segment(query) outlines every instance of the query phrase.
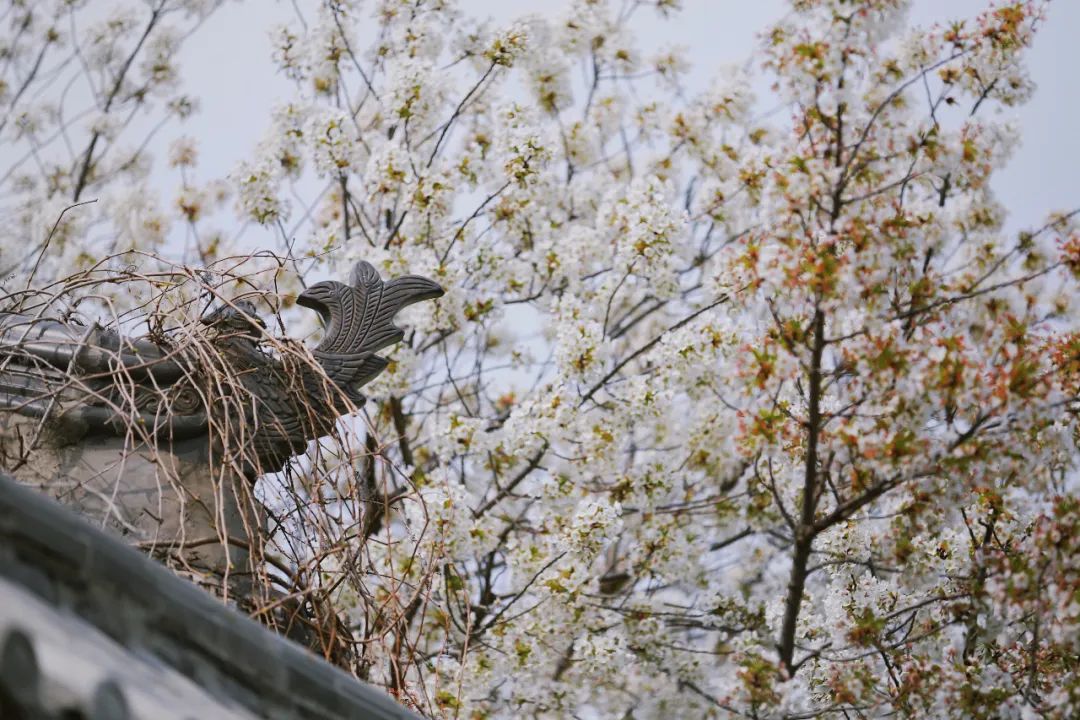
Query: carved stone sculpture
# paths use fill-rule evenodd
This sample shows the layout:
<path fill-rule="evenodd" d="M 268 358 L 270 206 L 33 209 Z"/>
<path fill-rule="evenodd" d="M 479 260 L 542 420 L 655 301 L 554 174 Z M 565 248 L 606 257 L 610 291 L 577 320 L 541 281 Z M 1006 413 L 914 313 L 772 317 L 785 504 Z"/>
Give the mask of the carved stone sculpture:
<path fill-rule="evenodd" d="M 0 466 L 26 484 L 35 485 L 209 584 L 242 591 L 248 556 L 263 521 L 260 505 L 248 490 L 259 475 L 280 470 L 289 457 L 303 451 L 310 441 L 329 434 L 340 416 L 355 411 L 363 398 L 358 389 L 388 366 L 378 352 L 404 337 L 392 319 L 404 306 L 443 295 L 440 285 L 419 276 L 404 276 L 385 283 L 369 263 L 359 262 L 348 284 L 332 281 L 316 283 L 300 295 L 296 303 L 319 313 L 325 326 L 322 341 L 312 351 L 288 340 L 272 342 L 252 302 L 224 302 L 200 319 L 182 338 L 128 338 L 109 328 L 82 325 L 21 313 L 0 313 Z"/>

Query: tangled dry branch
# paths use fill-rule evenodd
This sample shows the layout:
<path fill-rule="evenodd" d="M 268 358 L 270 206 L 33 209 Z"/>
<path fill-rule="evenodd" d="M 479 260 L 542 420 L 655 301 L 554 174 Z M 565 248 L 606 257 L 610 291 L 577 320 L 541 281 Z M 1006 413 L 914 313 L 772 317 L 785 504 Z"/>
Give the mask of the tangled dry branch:
<path fill-rule="evenodd" d="M 286 337 L 275 279 L 289 260 L 269 254 L 224 259 L 205 268 L 179 265 L 148 255 L 117 271 L 114 257 L 45 287 L 7 292 L 2 297 L 3 336 L 0 375 L 3 379 L 2 466 L 128 537 L 137 546 L 281 632 L 302 641 L 362 678 L 369 676 L 367 645 L 387 644 L 402 667 L 390 669 L 390 676 L 403 677 L 409 663 L 420 661 L 407 632 L 413 616 L 424 609 L 435 578 L 435 565 L 417 558 L 424 571 L 405 577 L 367 552 L 368 544 L 420 546 L 427 528 L 386 521 L 404 503 L 423 505 L 407 471 L 386 451 L 354 389 L 337 385 L 303 342 Z M 364 610 L 361 624 L 344 619 L 359 604 Z M 128 300 L 123 311 L 114 302 L 119 292 Z M 260 311 L 274 319 L 268 327 Z"/>

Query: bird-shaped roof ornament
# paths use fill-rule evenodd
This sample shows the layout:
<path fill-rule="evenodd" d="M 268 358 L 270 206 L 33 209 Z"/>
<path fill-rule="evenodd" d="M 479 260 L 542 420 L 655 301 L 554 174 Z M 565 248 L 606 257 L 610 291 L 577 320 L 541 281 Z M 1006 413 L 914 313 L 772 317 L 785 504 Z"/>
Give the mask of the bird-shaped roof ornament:
<path fill-rule="evenodd" d="M 420 276 L 408 275 L 384 282 L 374 267 L 366 261 L 361 261 L 353 269 L 349 285 L 335 281 L 318 282 L 299 295 L 297 304 L 317 311 L 322 317 L 325 327 L 323 339 L 313 352 L 329 378 L 341 387 L 355 390 L 378 375 L 389 364 L 377 352 L 402 340 L 405 332 L 393 323 L 395 315 L 405 307 L 422 301 L 441 297 L 445 291 L 436 283 Z"/>
<path fill-rule="evenodd" d="M 31 361 L 51 367 L 56 379 L 34 381 L 35 372 L 22 373 L 31 380 L 0 384 L 0 408 L 39 416 L 56 405 L 46 401 L 50 384 L 66 384 L 62 376 L 74 372 L 95 378 L 95 389 L 64 408 L 68 418 L 89 418 L 78 426 L 90 433 L 125 433 L 132 419 L 160 436 L 162 442 L 209 433 L 215 411 L 236 414 L 238 406 L 245 409 L 245 445 L 259 457 L 249 476 L 277 470 L 290 455 L 302 451 L 308 442 L 330 432 L 338 418 L 364 401 L 358 389 L 385 369 L 389 362 L 376 353 L 404 339 L 404 331 L 394 323 L 395 314 L 410 305 L 445 294 L 437 283 L 413 274 L 385 281 L 370 263 L 361 261 L 353 269 L 349 284 L 329 280 L 312 285 L 297 298 L 297 304 L 319 312 L 324 324 L 323 338 L 310 353 L 270 353 L 259 342 L 266 337 L 266 325 L 250 300 L 238 299 L 222 303 L 200 319 L 206 344 L 200 353 L 184 347 L 168 347 L 146 339 L 128 339 L 107 328 L 90 328 L 12 313 L 0 313 L 0 357 L 18 365 Z M 136 409 L 121 413 L 107 386 L 112 375 L 122 400 L 133 378 L 145 380 Z M 195 406 L 174 402 L 180 397 L 200 399 Z"/>

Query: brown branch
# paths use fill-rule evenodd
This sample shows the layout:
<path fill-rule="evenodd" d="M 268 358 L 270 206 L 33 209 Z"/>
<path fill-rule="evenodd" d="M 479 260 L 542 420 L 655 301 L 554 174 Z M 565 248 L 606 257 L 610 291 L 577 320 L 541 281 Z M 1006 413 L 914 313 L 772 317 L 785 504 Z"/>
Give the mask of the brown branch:
<path fill-rule="evenodd" d="M 797 669 L 793 662 L 797 622 L 803 598 L 809 559 L 816 534 L 814 522 L 818 496 L 818 445 L 822 428 L 821 406 L 822 384 L 822 358 L 825 345 L 825 325 L 823 311 L 818 307 L 813 321 L 814 341 L 809 372 L 809 407 L 807 425 L 808 438 L 806 451 L 801 515 L 795 531 L 792 565 L 778 650 L 781 663 L 791 676 Z"/>

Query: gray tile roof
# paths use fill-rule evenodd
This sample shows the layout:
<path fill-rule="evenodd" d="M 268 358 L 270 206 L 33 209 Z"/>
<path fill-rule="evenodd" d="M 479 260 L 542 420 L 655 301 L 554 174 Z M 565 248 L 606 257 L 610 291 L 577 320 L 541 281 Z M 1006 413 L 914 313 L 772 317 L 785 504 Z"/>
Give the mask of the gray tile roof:
<path fill-rule="evenodd" d="M 86 718 L 90 720 L 175 720 L 227 718 L 411 720 L 418 718 L 378 690 L 364 684 L 217 601 L 63 507 L 0 474 L 0 718 L 19 720 Z"/>

